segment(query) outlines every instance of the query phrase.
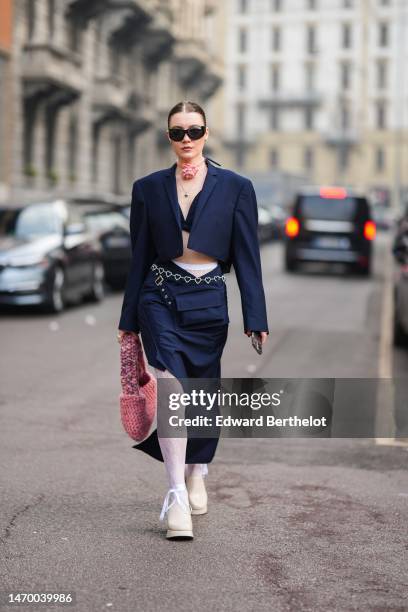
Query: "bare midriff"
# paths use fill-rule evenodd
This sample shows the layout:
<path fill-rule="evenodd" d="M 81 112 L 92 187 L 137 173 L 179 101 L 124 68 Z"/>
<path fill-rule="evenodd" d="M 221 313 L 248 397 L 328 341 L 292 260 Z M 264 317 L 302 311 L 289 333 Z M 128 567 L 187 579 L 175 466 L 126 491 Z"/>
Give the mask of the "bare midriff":
<path fill-rule="evenodd" d="M 183 254 L 173 260 L 176 262 L 181 262 L 187 264 L 208 264 L 210 268 L 214 263 L 218 263 L 216 258 L 207 255 L 207 254 L 196 251 L 187 247 L 187 245 L 190 233 L 186 230 L 182 230 L 183 248 Z M 205 175 L 198 184 L 197 182 L 191 184 L 191 193 L 189 199 L 190 203 L 192 202 L 195 196 L 201 189 L 205 179 Z M 184 199 L 184 194 L 180 186 L 177 183 L 177 188 L 179 203 Z M 191 274 L 198 276 L 206 273 L 205 269 L 201 270 L 191 270 Z M 183 205 L 182 210 L 184 217 L 187 217 L 189 209 L 184 207 Z"/>

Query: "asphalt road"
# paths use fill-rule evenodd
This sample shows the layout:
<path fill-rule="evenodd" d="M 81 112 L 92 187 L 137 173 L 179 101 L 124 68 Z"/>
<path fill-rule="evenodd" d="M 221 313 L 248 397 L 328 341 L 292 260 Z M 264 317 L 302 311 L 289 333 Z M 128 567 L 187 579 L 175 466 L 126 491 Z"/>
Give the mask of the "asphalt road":
<path fill-rule="evenodd" d="M 1 314 L 2 357 L 0 396 L 1 416 L 0 574 L 2 591 L 70 591 L 76 593 L 75 611 L 88 612 L 107 609 L 120 611 L 255 610 L 291 611 L 408 610 L 408 479 L 407 475 L 408 447 L 404 439 L 222 439 L 208 477 L 209 515 L 194 517 L 194 542 L 168 542 L 158 518 L 166 486 L 163 465 L 132 449 L 119 421 L 119 346 L 115 340 L 122 294 L 112 292 L 101 305 L 73 306 L 58 318 L 27 311 Z M 386 297 L 392 273 L 387 256 L 387 236 L 378 236 L 374 273 L 371 279 L 346 278 L 317 269 L 289 276 L 282 271 L 280 244 L 262 248 L 264 279 L 268 303 L 270 334 L 263 357 L 257 356 L 243 332 L 239 295 L 234 274 L 228 276 L 230 332 L 222 363 L 223 377 L 342 377 L 347 378 L 408 377 L 408 353 L 391 349 L 390 342 L 390 310 Z M 405 429 L 407 410 L 402 396 L 381 404 L 379 415 L 388 424 Z"/>

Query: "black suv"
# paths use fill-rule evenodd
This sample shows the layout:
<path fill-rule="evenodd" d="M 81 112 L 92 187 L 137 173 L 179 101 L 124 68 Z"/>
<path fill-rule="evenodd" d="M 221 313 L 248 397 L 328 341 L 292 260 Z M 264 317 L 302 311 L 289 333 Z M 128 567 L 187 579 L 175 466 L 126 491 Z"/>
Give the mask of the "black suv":
<path fill-rule="evenodd" d="M 343 187 L 318 187 L 301 190 L 296 196 L 292 211 L 292 216 L 286 219 L 285 230 L 285 266 L 287 271 L 294 271 L 298 266 L 299 262 L 311 261 L 316 262 L 329 262 L 344 263 L 355 272 L 366 275 L 371 274 L 372 247 L 376 232 L 376 228 L 367 199 L 363 195 L 358 195 Z"/>

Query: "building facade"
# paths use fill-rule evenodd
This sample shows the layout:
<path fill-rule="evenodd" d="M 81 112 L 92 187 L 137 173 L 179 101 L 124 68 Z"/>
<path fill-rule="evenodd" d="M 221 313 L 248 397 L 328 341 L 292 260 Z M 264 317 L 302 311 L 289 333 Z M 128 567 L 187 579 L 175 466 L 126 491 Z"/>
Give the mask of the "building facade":
<path fill-rule="evenodd" d="M 398 206 L 408 185 L 408 2 L 404 0 L 227 0 L 229 26 L 225 63 L 227 76 L 225 90 L 226 134 L 232 157 L 230 162 L 251 170 L 274 170 L 304 175 L 309 182 L 350 184 L 367 190 L 394 191 L 394 203 Z"/>
<path fill-rule="evenodd" d="M 9 188 L 11 181 L 11 160 L 9 152 L 12 148 L 12 97 L 11 74 L 12 29 L 12 23 L 13 19 L 12 8 L 12 0 L 0 0 L 0 101 L 0 201 L 6 198 L 9 192 Z"/>
<path fill-rule="evenodd" d="M 168 111 L 176 102 L 189 98 L 204 106 L 209 122 L 213 114 L 212 99 L 223 81 L 223 64 L 217 45 L 217 2 L 206 0 L 15 0 L 11 28 L 10 56 L 11 100 L 8 109 L 12 109 L 11 140 L 3 153 L 11 162 L 7 177 L 0 177 L 3 184 L 2 200 L 75 193 L 128 194 L 135 178 L 172 163 L 174 157 L 166 135 Z M 222 141 L 216 127 L 211 132 L 211 141 L 205 152 L 216 155 Z M 1 113 L 3 120 L 7 109 L 2 99 Z M 9 3 L 1 0 L 3 21 L 3 8 Z"/>

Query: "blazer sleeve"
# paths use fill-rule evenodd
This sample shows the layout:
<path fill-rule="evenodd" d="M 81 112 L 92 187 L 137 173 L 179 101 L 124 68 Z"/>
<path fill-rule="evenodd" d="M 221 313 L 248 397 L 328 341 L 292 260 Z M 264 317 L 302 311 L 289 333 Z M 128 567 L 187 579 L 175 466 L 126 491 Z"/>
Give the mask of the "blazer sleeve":
<path fill-rule="evenodd" d="M 126 285 L 119 324 L 118 329 L 128 331 L 132 331 L 139 333 L 140 329 L 137 317 L 137 310 L 140 292 L 141 288 L 149 269 L 157 254 L 151 234 L 146 206 L 140 186 L 138 181 L 135 181 L 132 189 L 132 196 L 130 216 L 130 233 L 132 256 L 130 267 L 127 277 Z"/>
<path fill-rule="evenodd" d="M 240 291 L 244 327 L 244 331 L 265 331 L 269 334 L 267 319 L 266 306 L 263 284 L 258 236 L 258 211 L 255 191 L 252 183 L 249 179 L 245 179 L 245 183 L 240 192 L 234 212 L 231 252 L 231 259 L 235 272 Z"/>

